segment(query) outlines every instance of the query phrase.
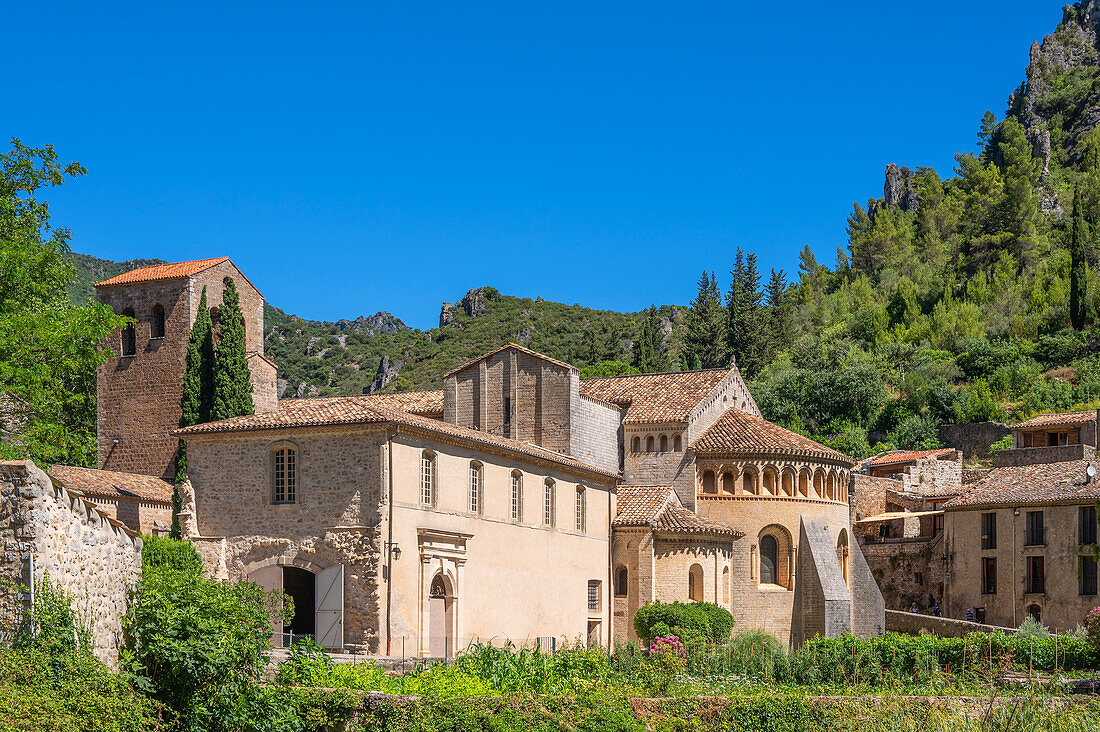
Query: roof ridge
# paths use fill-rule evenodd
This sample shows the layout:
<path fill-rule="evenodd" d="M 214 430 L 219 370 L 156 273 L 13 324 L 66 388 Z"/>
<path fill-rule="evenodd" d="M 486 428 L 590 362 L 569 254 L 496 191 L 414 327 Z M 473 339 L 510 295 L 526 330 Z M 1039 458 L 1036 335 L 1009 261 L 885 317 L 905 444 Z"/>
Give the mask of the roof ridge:
<path fill-rule="evenodd" d="M 580 381 L 593 381 L 599 379 L 620 379 L 633 378 L 647 376 L 655 376 L 704 373 L 720 372 L 726 372 L 736 367 L 732 366 L 724 368 L 719 367 L 707 369 L 698 369 L 682 371 L 672 371 L 650 372 L 635 374 L 630 374 L 603 376 L 582 377 Z"/>

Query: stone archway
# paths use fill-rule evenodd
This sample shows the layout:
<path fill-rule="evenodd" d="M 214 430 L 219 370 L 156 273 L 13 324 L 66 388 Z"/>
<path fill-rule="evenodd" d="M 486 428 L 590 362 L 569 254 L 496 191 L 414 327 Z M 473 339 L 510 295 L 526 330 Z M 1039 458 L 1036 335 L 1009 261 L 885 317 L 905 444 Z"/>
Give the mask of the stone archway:
<path fill-rule="evenodd" d="M 429 653 L 432 658 L 448 658 L 454 656 L 454 591 L 449 579 L 444 573 L 440 572 L 434 576 L 429 589 Z"/>

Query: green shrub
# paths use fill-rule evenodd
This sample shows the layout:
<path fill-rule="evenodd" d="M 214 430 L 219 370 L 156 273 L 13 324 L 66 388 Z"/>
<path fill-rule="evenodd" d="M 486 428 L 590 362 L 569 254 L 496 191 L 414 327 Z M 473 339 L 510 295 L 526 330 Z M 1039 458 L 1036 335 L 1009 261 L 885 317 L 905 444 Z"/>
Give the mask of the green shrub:
<path fill-rule="evenodd" d="M 154 536 L 143 536 L 142 561 L 143 568 L 166 567 L 179 571 L 202 571 L 202 560 L 192 543 L 171 538 Z"/>
<path fill-rule="evenodd" d="M 638 636 L 648 642 L 654 638 L 674 634 L 686 644 L 705 642 L 722 642 L 728 639 L 734 623 L 732 615 L 726 610 L 712 603 L 695 602 L 687 603 L 676 602 L 666 603 L 655 602 L 642 607 L 636 613 L 634 619 L 634 628 Z"/>

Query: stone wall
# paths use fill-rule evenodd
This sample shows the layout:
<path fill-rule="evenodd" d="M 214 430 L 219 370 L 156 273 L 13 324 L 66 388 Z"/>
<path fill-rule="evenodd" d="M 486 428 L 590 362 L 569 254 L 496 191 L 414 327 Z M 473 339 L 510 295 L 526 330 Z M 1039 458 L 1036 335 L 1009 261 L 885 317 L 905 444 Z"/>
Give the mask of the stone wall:
<path fill-rule="evenodd" d="M 48 573 L 51 584 L 71 595 L 75 616 L 89 627 L 94 652 L 103 661 L 114 665 L 122 639 L 121 619 L 126 610 L 128 594 L 140 574 L 141 539 L 113 524 L 89 503 L 57 486 L 30 461 L 0 463 L 0 534 L 4 548 L 0 574 L 5 580 L 28 583 L 23 557 L 30 552 L 35 556 L 35 580 L 41 581 Z"/>
<path fill-rule="evenodd" d="M 901 490 L 903 486 L 902 482 L 896 479 L 875 477 L 862 473 L 852 473 L 850 479 L 850 514 L 853 522 L 868 518 L 886 512 L 887 496 L 888 492 L 896 492 Z"/>
<path fill-rule="evenodd" d="M 989 633 L 999 631 L 1010 634 L 1015 633 L 1017 629 L 977 623 L 968 621 L 886 609 L 885 614 L 886 630 L 916 635 L 927 633 L 943 637 L 960 638 L 975 632 Z"/>
<path fill-rule="evenodd" d="M 734 367 L 706 398 L 700 401 L 689 416 L 685 447 L 700 436 L 729 408 L 735 408 L 756 416 L 762 416 L 758 407 L 738 369 Z"/>
<path fill-rule="evenodd" d="M 620 468 L 620 433 L 621 411 L 617 408 L 580 395 L 578 385 L 578 392 L 572 403 L 570 435 L 571 442 L 570 455 L 581 462 L 598 467 L 611 472 L 618 472 Z"/>
<path fill-rule="evenodd" d="M 1080 443 L 1071 445 L 1037 447 L 1000 450 L 994 456 L 994 467 L 1021 466 L 1076 460 L 1096 460 L 1096 448 L 1088 444 Z"/>
<path fill-rule="evenodd" d="M 887 608 L 895 610 L 909 610 L 914 602 L 922 609 L 930 608 L 929 596 L 942 604 L 944 589 L 944 544 L 942 535 L 935 539 L 890 540 L 883 542 L 862 543 L 861 548 L 872 573 L 879 586 Z"/>
<path fill-rule="evenodd" d="M 791 645 L 795 647 L 816 636 L 835 637 L 851 631 L 851 599 L 839 564 L 836 559 L 833 541 L 824 523 L 819 521 L 803 521 L 799 533 L 798 566 L 793 595 L 791 634 Z"/>
<path fill-rule="evenodd" d="M 133 499 L 113 499 L 97 496 L 87 496 L 86 499 L 94 504 L 109 517 L 121 522 L 129 529 L 143 535 L 152 535 L 155 528 L 163 527 L 170 528 L 172 520 L 172 507 L 170 503 L 150 502 Z"/>
<path fill-rule="evenodd" d="M 903 472 L 900 477 L 903 484 L 903 491 L 920 495 L 931 492 L 954 491 L 961 489 L 962 481 L 962 470 L 961 453 L 956 453 L 955 459 L 944 459 L 932 457 L 918 459 Z"/>
<path fill-rule="evenodd" d="M 625 424 L 623 428 L 624 454 L 623 477 L 626 485 L 652 485 L 673 487 L 684 506 L 694 509 L 696 486 L 694 455 L 686 447 L 686 442 L 683 438 L 683 425 L 668 424 L 664 425 Z M 680 450 L 676 449 L 676 437 L 681 437 Z M 653 440 L 653 450 L 647 450 L 649 438 Z M 667 449 L 661 449 L 662 436 Z M 638 449 L 634 450 L 636 440 Z"/>
<path fill-rule="evenodd" d="M 939 437 L 948 445 L 957 449 L 962 453 L 964 460 L 985 459 L 990 456 L 990 447 L 1011 433 L 1011 429 L 1008 425 L 997 422 L 982 422 L 969 424 L 949 424 L 941 425 L 939 429 Z"/>

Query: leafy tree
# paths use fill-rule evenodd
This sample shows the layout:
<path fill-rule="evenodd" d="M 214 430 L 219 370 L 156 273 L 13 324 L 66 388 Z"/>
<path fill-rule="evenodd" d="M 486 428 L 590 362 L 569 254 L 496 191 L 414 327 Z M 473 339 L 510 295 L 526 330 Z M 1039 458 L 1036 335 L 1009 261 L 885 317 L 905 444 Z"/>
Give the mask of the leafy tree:
<path fill-rule="evenodd" d="M 252 388 L 245 346 L 244 320 L 240 307 L 239 296 L 232 278 L 228 278 L 226 283 L 222 306 L 219 312 L 219 330 L 213 369 L 214 393 L 211 419 L 218 420 L 239 416 L 253 414 Z"/>
<path fill-rule="evenodd" d="M 0 458 L 31 458 L 41 463 L 65 463 L 87 466 L 96 465 L 95 371 L 112 354 L 100 345 L 126 322 L 104 305 L 95 302 L 76 306 L 69 301 L 65 289 L 75 274 L 68 259 L 71 231 L 61 228 L 51 229 L 48 204 L 35 196 L 42 188 L 61 186 L 65 180 L 84 175 L 86 170 L 76 162 L 61 163 L 52 147 L 30 148 L 13 138 L 11 152 L 0 156 L 0 372 Z"/>
<path fill-rule="evenodd" d="M 720 368 L 728 364 L 725 352 L 725 312 L 723 308 L 716 279 L 713 274 L 704 271 L 699 280 L 697 296 L 692 302 L 687 315 L 685 346 L 692 359 L 693 367 L 697 361 L 699 368 Z"/>
<path fill-rule="evenodd" d="M 1082 330 L 1086 323 L 1087 281 L 1087 264 L 1084 240 L 1085 235 L 1085 225 L 1080 191 L 1079 187 L 1075 187 L 1074 192 L 1073 212 L 1070 248 L 1071 261 L 1070 267 L 1069 303 L 1071 324 L 1075 330 Z"/>

